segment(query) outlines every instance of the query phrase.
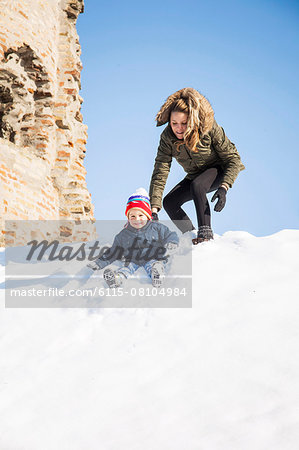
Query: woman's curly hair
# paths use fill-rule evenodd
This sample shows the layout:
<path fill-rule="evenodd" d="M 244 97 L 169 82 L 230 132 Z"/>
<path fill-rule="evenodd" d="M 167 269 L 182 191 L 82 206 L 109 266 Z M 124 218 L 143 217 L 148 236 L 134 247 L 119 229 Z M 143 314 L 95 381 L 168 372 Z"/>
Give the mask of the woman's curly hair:
<path fill-rule="evenodd" d="M 192 88 L 183 88 L 168 97 L 166 101 L 162 106 L 156 116 L 157 126 L 161 126 L 170 120 L 170 116 L 172 112 L 183 112 L 188 115 L 187 128 L 184 137 L 184 143 L 193 151 L 197 151 L 196 147 L 203 135 L 207 133 L 212 127 L 214 119 L 214 112 L 208 100 L 196 90 Z"/>

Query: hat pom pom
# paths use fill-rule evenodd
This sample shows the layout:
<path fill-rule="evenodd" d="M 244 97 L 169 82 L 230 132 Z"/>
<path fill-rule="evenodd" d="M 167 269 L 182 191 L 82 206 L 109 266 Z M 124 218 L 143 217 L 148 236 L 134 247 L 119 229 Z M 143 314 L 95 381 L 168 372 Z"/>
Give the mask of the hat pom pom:
<path fill-rule="evenodd" d="M 133 194 L 131 195 L 140 195 L 145 197 L 149 197 L 149 196 L 145 188 L 141 187 L 135 190 L 137 191 Z"/>

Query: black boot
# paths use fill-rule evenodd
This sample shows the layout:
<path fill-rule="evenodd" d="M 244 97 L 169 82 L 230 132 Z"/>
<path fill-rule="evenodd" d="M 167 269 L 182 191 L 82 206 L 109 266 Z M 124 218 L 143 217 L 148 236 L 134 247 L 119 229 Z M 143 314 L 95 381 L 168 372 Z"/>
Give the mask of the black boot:
<path fill-rule="evenodd" d="M 198 228 L 197 238 L 193 239 L 192 240 L 193 244 L 196 245 L 199 243 L 206 241 L 212 240 L 213 238 L 213 232 L 210 226 L 206 225 L 203 225 Z"/>

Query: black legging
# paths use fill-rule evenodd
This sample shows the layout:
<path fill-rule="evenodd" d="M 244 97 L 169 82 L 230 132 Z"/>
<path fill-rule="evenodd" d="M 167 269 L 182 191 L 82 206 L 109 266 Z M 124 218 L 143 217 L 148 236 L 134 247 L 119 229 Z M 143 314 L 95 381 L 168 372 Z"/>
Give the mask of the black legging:
<path fill-rule="evenodd" d="M 185 203 L 191 200 L 194 200 L 198 222 L 198 226 L 205 225 L 211 226 L 211 215 L 208 200 L 206 194 L 216 189 L 220 186 L 223 176 L 223 172 L 221 168 L 217 167 L 213 167 L 206 170 L 202 173 L 192 180 L 184 179 L 173 188 L 165 197 L 163 201 L 163 206 L 170 218 L 183 233 L 194 229 L 193 225 L 190 219 L 181 207 Z"/>

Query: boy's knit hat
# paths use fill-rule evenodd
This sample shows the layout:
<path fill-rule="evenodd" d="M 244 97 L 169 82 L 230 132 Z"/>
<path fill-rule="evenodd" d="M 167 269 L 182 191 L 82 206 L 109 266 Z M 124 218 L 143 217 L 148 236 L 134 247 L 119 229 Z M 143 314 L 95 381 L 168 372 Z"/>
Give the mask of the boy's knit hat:
<path fill-rule="evenodd" d="M 126 207 L 125 213 L 127 217 L 130 210 L 134 208 L 141 210 L 148 218 L 148 219 L 152 219 L 152 215 L 150 201 L 147 191 L 143 188 L 138 188 L 135 193 L 132 194 L 129 198 Z"/>

